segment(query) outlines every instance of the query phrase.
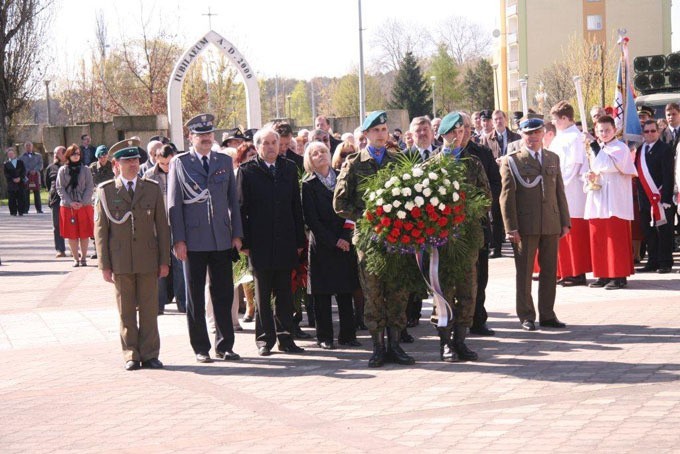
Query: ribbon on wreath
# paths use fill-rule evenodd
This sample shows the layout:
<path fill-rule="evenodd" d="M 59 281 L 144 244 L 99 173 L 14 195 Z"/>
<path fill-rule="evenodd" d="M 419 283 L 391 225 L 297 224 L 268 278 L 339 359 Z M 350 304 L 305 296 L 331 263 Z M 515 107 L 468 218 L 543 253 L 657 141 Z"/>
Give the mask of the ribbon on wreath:
<path fill-rule="evenodd" d="M 439 280 L 439 253 L 438 248 L 429 247 L 429 268 L 427 276 L 424 269 L 424 254 L 422 250 L 419 250 L 415 253 L 416 261 L 422 276 L 428 288 L 433 293 L 433 304 L 435 308 L 437 316 L 437 321 L 436 323 L 438 327 L 447 327 L 454 319 L 454 313 L 452 307 L 446 300 L 443 294 Z"/>

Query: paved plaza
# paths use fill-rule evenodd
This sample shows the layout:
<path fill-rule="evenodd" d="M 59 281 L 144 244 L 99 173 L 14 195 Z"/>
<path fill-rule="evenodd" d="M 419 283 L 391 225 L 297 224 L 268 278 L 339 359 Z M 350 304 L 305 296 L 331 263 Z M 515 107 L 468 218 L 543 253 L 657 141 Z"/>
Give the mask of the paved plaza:
<path fill-rule="evenodd" d="M 197 364 L 189 344 L 185 317 L 172 304 L 159 321 L 165 370 L 124 371 L 118 333 L 118 319 L 111 285 L 105 283 L 96 267 L 72 268 L 70 259 L 54 259 L 50 214 L 10 217 L 6 208 L 0 208 L 0 234 L 0 452 L 263 452 L 559 452 L 679 452 L 680 444 L 680 274 L 631 276 L 628 289 L 615 291 L 581 288 L 559 288 L 555 312 L 569 325 L 567 330 L 542 329 L 532 333 L 521 331 L 514 313 L 514 266 L 507 249 L 504 258 L 491 260 L 487 307 L 496 337 L 472 337 L 468 345 L 480 354 L 479 362 L 448 364 L 438 361 L 438 340 L 434 329 L 424 320 L 412 330 L 417 342 L 404 348 L 418 360 L 413 367 L 390 365 L 380 369 L 366 368 L 371 343 L 366 331 L 360 332 L 361 348 L 322 351 L 311 341 L 297 342 L 308 351 L 301 355 L 276 354 L 266 358 L 257 357 L 252 322 L 236 335 L 235 349 L 244 359 L 235 363 Z"/>

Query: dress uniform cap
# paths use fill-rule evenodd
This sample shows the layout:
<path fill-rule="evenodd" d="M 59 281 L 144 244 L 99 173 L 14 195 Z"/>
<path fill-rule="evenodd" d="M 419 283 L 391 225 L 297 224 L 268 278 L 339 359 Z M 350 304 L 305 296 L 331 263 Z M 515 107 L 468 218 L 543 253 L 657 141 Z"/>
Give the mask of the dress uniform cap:
<path fill-rule="evenodd" d="M 375 126 L 387 123 L 387 116 L 386 112 L 382 111 L 374 111 L 367 116 L 362 125 L 361 128 L 362 131 L 366 131 Z"/>
<path fill-rule="evenodd" d="M 165 145 L 170 143 L 170 139 L 168 137 L 161 135 L 157 135 L 150 138 L 150 142 L 153 141 L 158 141 Z"/>
<path fill-rule="evenodd" d="M 141 141 L 134 139 L 127 139 L 114 144 L 109 150 L 112 155 L 114 159 L 119 160 L 132 159 L 136 158 L 140 158 L 139 147 Z"/>
<path fill-rule="evenodd" d="M 444 135 L 448 133 L 452 130 L 457 127 L 463 126 L 463 121 L 460 113 L 456 112 L 452 112 L 443 117 L 438 130 L 438 135 Z"/>
<path fill-rule="evenodd" d="M 104 155 L 108 154 L 108 147 L 107 147 L 104 145 L 99 145 L 96 150 L 95 153 L 95 157 L 98 158 L 99 158 Z"/>
<path fill-rule="evenodd" d="M 253 129 L 248 129 L 244 131 L 244 139 L 247 141 L 253 141 L 254 137 L 258 130 L 257 128 L 251 128 Z"/>
<path fill-rule="evenodd" d="M 222 145 L 225 145 L 225 142 L 232 139 L 240 139 L 245 140 L 245 138 L 244 134 L 241 130 L 241 129 L 237 127 L 238 128 L 230 129 L 226 130 L 222 135 Z"/>
<path fill-rule="evenodd" d="M 214 131 L 214 115 L 206 113 L 198 115 L 187 121 L 185 125 L 191 133 L 198 134 L 206 134 Z"/>
<path fill-rule="evenodd" d="M 532 131 L 537 130 L 544 127 L 544 121 L 539 118 L 525 118 L 520 121 L 519 128 L 522 132 L 528 132 Z"/>
<path fill-rule="evenodd" d="M 638 115 L 646 114 L 654 118 L 655 112 L 653 108 L 649 106 L 642 105 L 638 107 Z"/>
<path fill-rule="evenodd" d="M 480 118 L 484 120 L 487 120 L 492 119 L 492 111 L 487 109 L 485 110 L 480 111 Z"/>

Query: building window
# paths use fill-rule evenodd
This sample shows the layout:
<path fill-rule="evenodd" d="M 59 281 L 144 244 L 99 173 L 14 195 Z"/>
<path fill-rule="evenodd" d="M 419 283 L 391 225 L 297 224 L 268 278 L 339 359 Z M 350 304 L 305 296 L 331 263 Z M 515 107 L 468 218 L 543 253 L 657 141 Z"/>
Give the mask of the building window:
<path fill-rule="evenodd" d="M 587 30 L 590 31 L 597 31 L 602 30 L 603 26 L 602 25 L 602 16 L 600 15 L 588 15 L 587 18 Z"/>
<path fill-rule="evenodd" d="M 602 0 L 587 0 L 588 2 L 592 2 L 592 3 L 596 2 L 600 2 Z"/>

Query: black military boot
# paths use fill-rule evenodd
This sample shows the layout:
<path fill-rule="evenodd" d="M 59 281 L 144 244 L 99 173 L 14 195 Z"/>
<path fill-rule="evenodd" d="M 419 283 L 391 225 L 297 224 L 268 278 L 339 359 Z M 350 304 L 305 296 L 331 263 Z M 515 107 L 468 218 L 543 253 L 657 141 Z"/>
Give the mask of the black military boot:
<path fill-rule="evenodd" d="M 455 351 L 451 345 L 451 329 L 446 327 L 437 327 L 438 332 L 440 341 L 440 359 L 445 362 L 456 362 L 460 361 Z"/>
<path fill-rule="evenodd" d="M 411 365 L 415 363 L 415 359 L 410 356 L 400 347 L 399 343 L 401 335 L 401 330 L 387 328 L 388 338 L 388 347 L 385 360 L 403 365 Z"/>
<path fill-rule="evenodd" d="M 378 332 L 371 332 L 371 336 L 373 341 L 373 353 L 370 359 L 369 358 L 368 366 L 373 368 L 378 367 L 383 367 L 385 360 L 385 345 L 384 338 L 382 329 Z"/>
<path fill-rule="evenodd" d="M 477 353 L 469 349 L 465 344 L 465 340 L 467 333 L 467 328 L 458 325 L 454 325 L 453 347 L 460 360 L 465 361 L 476 361 L 478 357 Z"/>

